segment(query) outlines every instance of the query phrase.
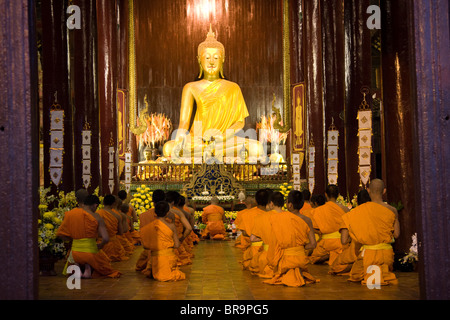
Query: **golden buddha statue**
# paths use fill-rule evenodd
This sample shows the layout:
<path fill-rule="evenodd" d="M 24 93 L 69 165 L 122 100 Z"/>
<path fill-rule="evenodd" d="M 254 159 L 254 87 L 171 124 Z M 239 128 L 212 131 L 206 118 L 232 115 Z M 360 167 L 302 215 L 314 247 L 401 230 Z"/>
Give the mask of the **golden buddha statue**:
<path fill-rule="evenodd" d="M 206 40 L 198 46 L 198 61 L 200 68 L 199 80 L 188 83 L 184 86 L 182 94 L 179 126 L 174 140 L 168 141 L 163 148 L 164 157 L 170 157 L 174 160 L 183 157 L 190 161 L 191 157 L 205 159 L 206 154 L 220 160 L 224 157 L 237 157 L 243 144 L 248 151 L 250 159 L 257 159 L 264 155 L 262 144 L 257 141 L 255 132 L 254 139 L 239 137 L 235 134 L 244 128 L 245 120 L 249 115 L 240 87 L 235 83 L 224 79 L 223 72 L 223 66 L 225 59 L 225 47 L 215 39 L 215 35 L 210 28 Z M 192 128 L 188 132 L 195 101 L 197 107 Z"/>

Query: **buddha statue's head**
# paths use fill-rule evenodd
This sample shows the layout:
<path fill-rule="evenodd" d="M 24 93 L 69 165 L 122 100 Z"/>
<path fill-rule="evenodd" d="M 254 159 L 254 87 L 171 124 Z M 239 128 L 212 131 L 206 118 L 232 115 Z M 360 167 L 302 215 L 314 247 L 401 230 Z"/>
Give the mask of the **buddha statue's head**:
<path fill-rule="evenodd" d="M 211 26 L 206 39 L 206 40 L 199 45 L 198 50 L 198 59 L 200 70 L 199 78 L 203 78 L 203 75 L 211 77 L 220 77 L 224 78 L 223 73 L 223 65 L 225 58 L 225 49 L 222 43 L 216 40 L 215 34 L 212 31 Z"/>

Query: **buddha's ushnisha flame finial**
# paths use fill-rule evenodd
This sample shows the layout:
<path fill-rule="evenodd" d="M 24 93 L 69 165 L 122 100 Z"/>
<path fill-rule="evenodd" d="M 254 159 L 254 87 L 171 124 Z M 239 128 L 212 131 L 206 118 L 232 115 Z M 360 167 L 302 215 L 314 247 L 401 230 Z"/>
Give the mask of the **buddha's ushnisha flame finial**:
<path fill-rule="evenodd" d="M 212 30 L 212 26 L 210 23 L 210 29 L 207 35 L 206 40 L 199 45 L 198 50 L 198 56 L 200 57 L 203 51 L 207 48 L 216 48 L 220 50 L 224 58 L 225 56 L 225 49 L 222 43 L 221 43 L 216 39 L 215 34 Z"/>

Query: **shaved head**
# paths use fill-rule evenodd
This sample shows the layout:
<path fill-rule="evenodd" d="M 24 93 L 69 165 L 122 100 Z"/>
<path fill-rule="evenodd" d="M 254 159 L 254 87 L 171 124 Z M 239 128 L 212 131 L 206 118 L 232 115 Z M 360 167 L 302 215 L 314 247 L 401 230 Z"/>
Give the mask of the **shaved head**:
<path fill-rule="evenodd" d="M 83 204 L 84 204 L 85 199 L 89 196 L 89 192 L 85 189 L 80 189 L 76 191 L 75 196 L 76 198 L 78 203 Z"/>
<path fill-rule="evenodd" d="M 211 198 L 211 202 L 210 200 L 211 204 L 217 205 L 218 203 L 219 205 L 219 201 L 218 197 L 214 196 Z"/>
<path fill-rule="evenodd" d="M 369 185 L 369 190 L 370 194 L 382 196 L 385 188 L 384 182 L 382 180 L 378 179 L 375 179 L 371 181 Z"/>

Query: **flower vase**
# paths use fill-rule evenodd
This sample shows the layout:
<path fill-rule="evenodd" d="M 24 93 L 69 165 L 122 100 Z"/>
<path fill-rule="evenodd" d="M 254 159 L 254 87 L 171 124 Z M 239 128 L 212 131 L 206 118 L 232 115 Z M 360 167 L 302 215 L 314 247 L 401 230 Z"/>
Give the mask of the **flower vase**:
<path fill-rule="evenodd" d="M 42 251 L 39 254 L 39 267 L 40 275 L 43 276 L 56 276 L 57 274 L 55 270 L 55 264 L 59 259 L 50 253 Z"/>

